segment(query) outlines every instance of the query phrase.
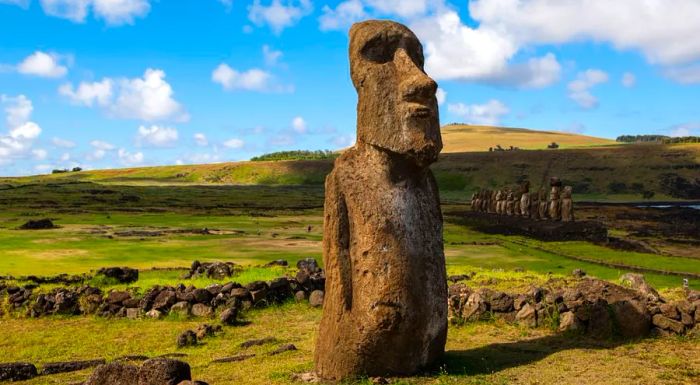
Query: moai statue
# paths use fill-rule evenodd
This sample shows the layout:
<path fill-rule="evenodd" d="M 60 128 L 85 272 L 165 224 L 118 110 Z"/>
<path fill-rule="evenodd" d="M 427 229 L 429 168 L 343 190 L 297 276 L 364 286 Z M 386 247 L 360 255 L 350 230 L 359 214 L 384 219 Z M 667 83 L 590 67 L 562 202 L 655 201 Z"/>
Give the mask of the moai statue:
<path fill-rule="evenodd" d="M 546 220 L 548 217 L 548 203 L 546 190 L 542 187 L 539 192 L 539 205 L 538 212 L 539 210 L 539 215 L 538 215 L 540 220 Z"/>
<path fill-rule="evenodd" d="M 442 148 L 436 91 L 438 86 L 423 70 L 424 57 L 421 44 L 412 31 L 397 22 L 371 20 L 355 24 L 350 31 L 350 70 L 353 83 L 358 93 L 357 142 L 337 159 L 325 185 L 323 255 L 326 271 L 326 290 L 314 358 L 316 371 L 320 378 L 330 381 L 359 376 L 409 375 L 437 362 L 444 353 L 447 331 L 447 284 L 442 232 L 443 225 L 437 184 L 429 166 L 436 161 Z"/>
<path fill-rule="evenodd" d="M 516 216 L 521 216 L 521 206 L 520 208 L 521 200 L 521 193 L 519 192 L 515 192 L 514 194 L 513 215 Z"/>
<path fill-rule="evenodd" d="M 490 203 L 490 192 L 489 190 L 485 190 L 483 191 L 482 208 L 481 212 L 486 212 L 488 211 L 488 207 Z"/>
<path fill-rule="evenodd" d="M 572 195 L 572 186 L 565 186 L 563 189 L 561 199 L 561 217 L 563 222 L 570 222 L 574 221 L 574 217 Z"/>
<path fill-rule="evenodd" d="M 503 196 L 503 192 L 501 190 L 497 190 L 496 193 L 496 214 L 501 215 L 503 214 L 502 207 Z"/>
<path fill-rule="evenodd" d="M 510 216 L 514 215 L 514 203 L 515 199 L 514 194 L 512 191 L 508 191 L 507 193 L 506 208 L 506 215 Z"/>
<path fill-rule="evenodd" d="M 520 212 L 523 217 L 528 218 L 531 216 L 531 199 L 529 191 L 529 181 L 524 181 L 521 186 L 521 193 L 520 208 L 521 212 Z"/>
<path fill-rule="evenodd" d="M 561 209 L 560 190 L 560 186 L 552 186 L 550 193 L 548 211 L 548 217 L 552 220 L 557 221 L 561 221 Z"/>
<path fill-rule="evenodd" d="M 531 193 L 533 194 L 529 194 L 530 200 L 530 218 L 534 220 L 538 220 L 540 219 L 539 210 L 539 206 L 540 202 L 539 199 L 539 194 L 535 193 Z"/>
<path fill-rule="evenodd" d="M 496 213 L 497 199 L 497 192 L 496 190 L 492 190 L 491 193 L 489 207 L 489 213 Z"/>
<path fill-rule="evenodd" d="M 474 192 L 471 197 L 471 210 L 473 211 L 477 211 L 476 202 L 477 198 L 477 194 L 478 193 Z"/>

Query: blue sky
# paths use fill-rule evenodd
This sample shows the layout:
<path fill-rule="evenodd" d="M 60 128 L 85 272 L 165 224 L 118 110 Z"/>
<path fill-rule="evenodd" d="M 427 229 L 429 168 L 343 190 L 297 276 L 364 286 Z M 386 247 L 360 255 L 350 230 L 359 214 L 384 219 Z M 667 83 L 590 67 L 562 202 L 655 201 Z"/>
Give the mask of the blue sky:
<path fill-rule="evenodd" d="M 424 43 L 427 72 L 440 83 L 441 123 L 460 122 L 568 131 L 612 138 L 624 134 L 700 135 L 700 2 L 693 0 L 462 0 L 351 0 L 337 1 L 291 0 L 0 0 L 0 175 L 37 174 L 64 167 L 99 168 L 244 160 L 262 153 L 291 149 L 338 149 L 354 142 L 356 96 L 348 75 L 347 31 L 351 23 L 372 17 L 399 20 L 413 29 Z"/>

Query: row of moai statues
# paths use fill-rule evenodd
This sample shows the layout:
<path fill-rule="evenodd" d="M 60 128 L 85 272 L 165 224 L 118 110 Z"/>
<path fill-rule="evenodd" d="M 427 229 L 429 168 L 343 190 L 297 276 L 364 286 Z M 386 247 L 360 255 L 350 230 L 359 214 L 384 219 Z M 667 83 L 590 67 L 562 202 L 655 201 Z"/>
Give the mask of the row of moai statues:
<path fill-rule="evenodd" d="M 472 210 L 500 215 L 517 216 L 538 220 L 547 220 L 569 222 L 574 221 L 572 186 L 562 186 L 562 182 L 556 177 L 550 179 L 550 192 L 548 197 L 545 188 L 540 189 L 537 193 L 531 193 L 529 182 L 523 182 L 517 192 L 507 188 L 500 190 L 491 190 L 483 189 L 472 194 Z"/>

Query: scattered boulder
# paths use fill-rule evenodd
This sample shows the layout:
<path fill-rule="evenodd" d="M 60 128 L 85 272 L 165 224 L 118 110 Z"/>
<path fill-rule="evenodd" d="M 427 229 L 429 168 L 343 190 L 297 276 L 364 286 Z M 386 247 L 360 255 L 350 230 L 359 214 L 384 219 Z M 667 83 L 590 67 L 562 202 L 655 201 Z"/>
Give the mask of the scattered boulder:
<path fill-rule="evenodd" d="M 240 347 L 245 349 L 254 346 L 260 346 L 268 343 L 272 343 L 278 341 L 273 337 L 264 337 L 266 338 L 259 339 L 255 339 L 246 341 L 241 344 Z"/>
<path fill-rule="evenodd" d="M 212 308 L 209 306 L 199 303 L 195 303 L 192 307 L 191 311 L 193 316 L 198 317 L 208 318 L 213 316 L 214 313 Z"/>
<path fill-rule="evenodd" d="M 323 306 L 324 296 L 324 291 L 320 290 L 315 290 L 310 294 L 309 298 L 309 302 L 310 306 L 315 307 L 321 307 Z"/>
<path fill-rule="evenodd" d="M 186 363 L 181 361 L 165 358 L 155 358 L 145 361 L 138 372 L 138 385 L 176 385 L 187 380 L 191 380 L 191 375 L 190 366 Z"/>
<path fill-rule="evenodd" d="M 42 219 L 38 220 L 30 220 L 25 223 L 18 228 L 24 230 L 42 230 L 53 229 L 57 228 L 51 219 Z"/>
<path fill-rule="evenodd" d="M 170 314 L 174 314 L 182 318 L 186 318 L 190 316 L 191 314 L 191 310 L 190 303 L 185 301 L 181 301 L 176 303 L 170 308 Z"/>
<path fill-rule="evenodd" d="M 177 337 L 177 346 L 180 348 L 190 346 L 194 346 L 196 345 L 198 341 L 198 337 L 194 331 L 190 330 L 187 330 L 183 332 Z"/>
<path fill-rule="evenodd" d="M 28 363 L 16 362 L 18 363 L 10 363 L 0 364 L 0 381 L 21 381 L 28 380 L 38 375 L 36 367 L 32 364 Z"/>
<path fill-rule="evenodd" d="M 647 283 L 642 274 L 628 273 L 623 275 L 620 279 L 622 284 L 627 286 L 642 293 L 647 296 L 649 300 L 659 302 L 664 302 L 656 290 Z"/>
<path fill-rule="evenodd" d="M 568 311 L 560 314 L 560 318 L 559 331 L 562 332 L 569 332 L 578 331 L 581 327 L 580 323 L 574 313 L 570 311 Z"/>
<path fill-rule="evenodd" d="M 660 329 L 678 334 L 682 334 L 685 330 L 685 325 L 681 322 L 671 319 L 661 314 L 657 314 L 652 317 L 652 324 Z"/>
<path fill-rule="evenodd" d="M 572 275 L 576 278 L 580 279 L 586 276 L 586 272 L 583 270 L 579 268 L 573 270 Z"/>
<path fill-rule="evenodd" d="M 537 311 L 533 306 L 527 303 L 516 313 L 516 321 L 520 324 L 529 327 L 533 328 L 537 326 Z"/>
<path fill-rule="evenodd" d="M 222 330 L 221 326 L 218 325 L 214 326 L 207 324 L 200 324 L 195 331 L 195 333 L 198 339 L 201 340 L 208 337 L 212 337 L 221 332 Z"/>
<path fill-rule="evenodd" d="M 225 357 L 217 359 L 211 361 L 211 363 L 225 363 L 238 362 L 246 360 L 250 358 L 255 357 L 255 354 L 240 354 L 242 355 L 238 355 L 229 357 Z"/>
<path fill-rule="evenodd" d="M 234 307 L 225 310 L 220 314 L 219 318 L 222 324 L 227 325 L 232 325 L 236 324 L 238 316 L 238 309 Z"/>
<path fill-rule="evenodd" d="M 278 259 L 270 262 L 265 265 L 265 267 L 272 267 L 277 266 L 286 267 L 289 265 L 287 261 L 282 259 Z"/>
<path fill-rule="evenodd" d="M 101 365 L 94 371 L 84 384 L 85 385 L 114 385 L 137 384 L 138 380 L 138 375 L 139 369 L 135 366 L 118 362 L 112 362 L 112 363 Z"/>
<path fill-rule="evenodd" d="M 89 368 L 94 367 L 105 364 L 107 362 L 103 359 L 99 359 L 95 360 L 79 361 L 59 362 L 49 363 L 43 365 L 41 373 L 43 375 L 48 375 L 53 374 L 70 372 L 82 370 Z"/>
<path fill-rule="evenodd" d="M 109 267 L 97 270 L 97 276 L 101 275 L 116 280 L 120 283 L 132 283 L 138 281 L 139 276 L 139 272 L 138 270 L 126 267 Z"/>
<path fill-rule="evenodd" d="M 275 355 L 280 354 L 284 352 L 291 351 L 296 351 L 297 349 L 295 345 L 291 344 L 286 344 L 280 346 L 276 349 L 271 352 L 270 351 L 270 355 Z"/>

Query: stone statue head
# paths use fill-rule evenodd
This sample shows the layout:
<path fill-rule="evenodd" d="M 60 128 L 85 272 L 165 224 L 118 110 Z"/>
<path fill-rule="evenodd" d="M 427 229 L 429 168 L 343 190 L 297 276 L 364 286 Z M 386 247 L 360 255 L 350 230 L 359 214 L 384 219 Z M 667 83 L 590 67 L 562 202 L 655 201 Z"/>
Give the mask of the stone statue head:
<path fill-rule="evenodd" d="M 422 45 L 413 32 L 403 25 L 389 21 L 370 20 L 354 24 L 350 31 L 350 46 L 349 50 L 351 77 L 358 94 L 357 119 L 358 130 L 357 135 L 357 143 L 366 143 L 409 158 L 421 166 L 426 166 L 435 161 L 442 148 L 437 100 L 436 95 L 437 85 L 424 71 L 424 59 Z"/>
<path fill-rule="evenodd" d="M 562 193 L 562 197 L 565 198 L 571 198 L 572 196 L 572 186 L 565 186 L 563 189 Z"/>

